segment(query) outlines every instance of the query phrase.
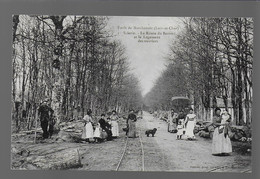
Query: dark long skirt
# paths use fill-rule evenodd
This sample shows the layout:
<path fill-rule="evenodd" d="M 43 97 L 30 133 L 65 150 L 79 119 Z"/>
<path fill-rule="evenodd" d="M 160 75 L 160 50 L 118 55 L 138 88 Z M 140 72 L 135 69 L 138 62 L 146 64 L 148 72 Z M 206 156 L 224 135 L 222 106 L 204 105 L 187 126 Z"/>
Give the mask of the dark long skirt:
<path fill-rule="evenodd" d="M 129 130 L 127 136 L 130 138 L 135 138 L 136 136 L 136 122 L 135 122 L 131 120 L 128 121 Z"/>
<path fill-rule="evenodd" d="M 41 127 L 43 131 L 43 138 L 45 139 L 49 137 L 48 126 L 48 121 L 47 120 L 43 120 L 42 122 L 41 120 Z"/>

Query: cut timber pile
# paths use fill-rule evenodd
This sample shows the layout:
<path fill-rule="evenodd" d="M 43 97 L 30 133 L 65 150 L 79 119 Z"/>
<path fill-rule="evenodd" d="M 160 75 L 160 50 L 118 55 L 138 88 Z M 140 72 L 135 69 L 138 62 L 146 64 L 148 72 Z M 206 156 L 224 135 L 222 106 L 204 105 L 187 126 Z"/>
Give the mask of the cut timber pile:
<path fill-rule="evenodd" d="M 229 134 L 230 139 L 236 141 L 241 141 L 246 142 L 244 141 L 249 141 L 249 138 L 250 140 L 252 136 L 252 132 L 250 128 L 251 127 L 245 126 L 231 126 L 231 132 Z M 241 140 L 245 138 L 248 140 Z"/>
<path fill-rule="evenodd" d="M 207 138 L 212 138 L 213 137 L 211 133 L 209 132 L 203 131 L 199 131 L 198 134 L 200 137 Z"/>
<path fill-rule="evenodd" d="M 252 134 L 250 127 L 246 126 L 239 126 L 233 125 L 231 126 L 230 127 L 231 131 L 229 131 L 229 136 L 231 140 L 236 141 L 246 141 L 245 138 L 248 139 L 250 139 Z M 194 133 L 198 133 L 196 134 L 204 138 L 210 138 L 212 139 L 214 131 L 214 127 L 213 127 L 211 122 L 205 121 L 198 121 L 194 130 Z"/>
<path fill-rule="evenodd" d="M 198 121 L 195 127 L 194 132 L 195 133 L 201 137 L 206 138 L 211 138 L 212 140 L 214 129 L 214 127 L 213 127 L 211 122 L 205 121 Z"/>
<path fill-rule="evenodd" d="M 83 121 L 73 121 L 71 122 L 64 122 L 59 124 L 60 130 L 60 131 L 56 137 L 56 141 L 63 142 L 80 142 L 80 140 L 82 132 L 84 125 Z"/>
<path fill-rule="evenodd" d="M 64 122 L 60 123 L 59 126 L 60 130 L 63 131 L 70 132 L 74 132 L 78 133 L 82 132 L 82 129 L 84 125 L 83 121 L 81 121 L 77 120 L 79 121 Z"/>

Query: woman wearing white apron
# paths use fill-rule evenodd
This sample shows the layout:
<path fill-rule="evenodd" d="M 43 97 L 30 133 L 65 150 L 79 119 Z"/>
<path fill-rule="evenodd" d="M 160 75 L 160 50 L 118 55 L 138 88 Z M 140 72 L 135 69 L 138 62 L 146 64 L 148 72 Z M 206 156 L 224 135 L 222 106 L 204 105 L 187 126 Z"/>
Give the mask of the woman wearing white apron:
<path fill-rule="evenodd" d="M 192 108 L 190 108 L 189 114 L 187 114 L 185 121 L 186 127 L 185 131 L 185 135 L 186 135 L 188 140 L 196 139 L 195 138 L 195 136 L 193 130 L 194 132 L 194 128 L 196 123 L 196 114 L 195 116 L 194 112 Z"/>
<path fill-rule="evenodd" d="M 112 114 L 110 117 L 112 129 L 111 127 L 112 134 L 113 135 L 111 136 L 115 138 L 119 136 L 119 131 L 118 118 L 119 120 L 118 114 L 117 116 L 115 109 L 114 111 L 113 109 Z"/>
<path fill-rule="evenodd" d="M 225 110 L 221 116 L 220 113 L 221 112 L 220 108 L 216 108 L 215 111 L 215 115 L 213 118 L 213 123 L 215 127 L 215 128 L 212 141 L 212 154 L 215 155 L 230 155 L 232 152 L 232 147 L 230 139 L 228 135 L 230 119 L 230 116 Z"/>
<path fill-rule="evenodd" d="M 91 116 L 92 112 L 90 109 L 88 109 L 87 113 L 88 114 L 84 116 L 83 120 L 85 124 L 82 135 L 82 139 L 86 140 L 86 141 L 90 142 L 89 138 L 90 139 L 93 139 L 94 135 L 94 133 L 92 123 L 93 121 Z"/>

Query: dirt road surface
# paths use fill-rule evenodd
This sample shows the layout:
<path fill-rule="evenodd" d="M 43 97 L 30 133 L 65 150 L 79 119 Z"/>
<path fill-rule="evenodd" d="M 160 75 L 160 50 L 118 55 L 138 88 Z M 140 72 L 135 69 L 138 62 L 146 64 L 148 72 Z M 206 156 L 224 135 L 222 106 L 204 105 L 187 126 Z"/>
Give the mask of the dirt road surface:
<path fill-rule="evenodd" d="M 146 156 L 151 150 L 158 150 L 161 154 L 166 167 L 163 171 L 180 171 L 203 172 L 207 172 L 211 171 L 218 172 L 243 172 L 251 170 L 251 156 L 244 156 L 234 153 L 230 156 L 215 156 L 211 155 L 211 144 L 212 140 L 206 139 L 199 137 L 195 141 L 183 140 L 176 140 L 176 134 L 170 133 L 167 132 L 167 124 L 163 121 L 159 120 L 155 118 L 150 114 L 144 112 L 143 120 L 139 122 L 141 130 L 148 129 L 157 128 L 157 132 L 155 137 L 151 137 L 147 138 L 142 136 L 144 143 Z M 152 145 L 154 149 L 149 148 L 148 145 Z M 147 168 L 148 170 L 152 170 L 152 168 Z M 151 157 L 149 153 L 147 157 Z"/>

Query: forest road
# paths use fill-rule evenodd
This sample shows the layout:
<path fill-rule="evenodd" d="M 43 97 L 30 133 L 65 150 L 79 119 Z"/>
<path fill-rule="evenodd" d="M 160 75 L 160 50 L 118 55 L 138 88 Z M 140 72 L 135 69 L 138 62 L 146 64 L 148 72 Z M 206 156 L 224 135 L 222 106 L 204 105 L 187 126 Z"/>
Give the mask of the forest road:
<path fill-rule="evenodd" d="M 251 171 L 251 156 L 246 156 L 237 154 L 233 152 L 231 156 L 213 156 L 211 153 L 211 148 L 212 140 L 202 138 L 196 135 L 196 140 L 192 141 L 186 140 L 176 140 L 176 133 L 171 133 L 167 132 L 167 123 L 154 117 L 150 114 L 148 112 L 144 112 L 143 119 L 138 120 L 137 124 L 138 128 L 141 132 L 141 138 L 143 142 L 144 150 L 145 171 L 174 171 L 207 172 L 242 172 Z M 157 128 L 157 133 L 156 131 L 155 137 L 149 137 L 145 136 L 145 130 Z"/>
<path fill-rule="evenodd" d="M 60 151 L 65 152 L 77 149 L 82 167 L 76 168 L 76 170 L 99 171 L 130 171 L 155 171 L 192 172 L 249 172 L 252 170 L 251 161 L 251 155 L 243 155 L 233 152 L 231 156 L 220 157 L 211 155 L 211 148 L 212 140 L 203 138 L 197 136 L 195 141 L 181 140 L 176 140 L 176 134 L 167 132 L 167 123 L 154 117 L 147 112 L 143 112 L 143 119 L 137 119 L 136 125 L 138 138 L 126 138 L 125 133 L 122 129 L 126 126 L 126 121 L 122 118 L 119 122 L 119 126 L 120 132 L 119 137 L 111 141 L 107 141 L 100 143 L 77 143 L 70 140 L 66 141 L 61 140 L 57 141 L 56 139 L 60 139 L 57 134 L 53 138 L 44 140 L 45 141 L 40 140 L 36 143 L 33 142 L 34 134 L 28 134 L 23 137 L 18 135 L 17 137 L 12 139 L 12 147 L 19 149 L 25 149 L 30 151 L 30 159 L 26 164 L 34 163 L 38 161 L 37 157 L 47 158 L 54 156 L 59 156 Z M 21 167 L 27 169 L 35 169 L 25 165 L 21 165 L 21 161 L 27 161 L 27 156 L 21 156 L 18 154 L 12 156 L 12 167 L 15 169 Z M 145 130 L 157 128 L 157 131 L 154 137 L 147 137 L 145 134 Z M 62 163 L 62 159 L 57 158 L 57 163 Z M 39 137 L 42 135 L 40 132 Z M 139 142 L 141 141 L 143 145 Z"/>

